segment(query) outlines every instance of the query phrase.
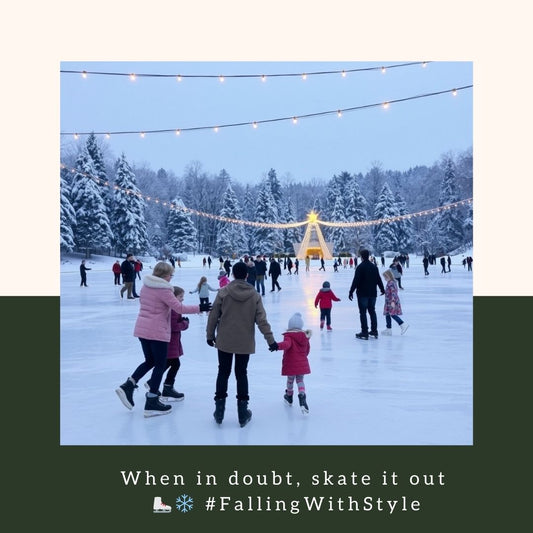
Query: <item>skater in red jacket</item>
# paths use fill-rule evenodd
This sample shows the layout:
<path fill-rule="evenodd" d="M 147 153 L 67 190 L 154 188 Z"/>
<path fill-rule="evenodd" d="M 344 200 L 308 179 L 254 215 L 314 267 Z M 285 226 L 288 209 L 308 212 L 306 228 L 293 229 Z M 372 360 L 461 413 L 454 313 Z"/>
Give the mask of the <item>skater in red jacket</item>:
<path fill-rule="evenodd" d="M 316 309 L 320 305 L 320 328 L 322 331 L 325 321 L 327 326 L 327 330 L 330 331 L 332 330 L 331 325 L 331 317 L 332 301 L 341 301 L 334 293 L 331 289 L 329 281 L 325 281 L 322 286 L 322 287 L 316 296 L 314 305 Z"/>
<path fill-rule="evenodd" d="M 310 350 L 310 346 L 309 339 L 312 334 L 311 330 L 304 330 L 302 316 L 300 313 L 296 313 L 289 319 L 287 331 L 283 333 L 284 340 L 277 344 L 279 350 L 283 350 L 282 367 L 281 374 L 287 377 L 287 386 L 284 397 L 285 402 L 292 406 L 294 382 L 296 381 L 298 392 L 298 396 L 300 407 L 303 413 L 307 414 L 309 410 L 306 400 L 306 393 L 304 381 L 304 375 L 311 373 L 308 357 Z"/>

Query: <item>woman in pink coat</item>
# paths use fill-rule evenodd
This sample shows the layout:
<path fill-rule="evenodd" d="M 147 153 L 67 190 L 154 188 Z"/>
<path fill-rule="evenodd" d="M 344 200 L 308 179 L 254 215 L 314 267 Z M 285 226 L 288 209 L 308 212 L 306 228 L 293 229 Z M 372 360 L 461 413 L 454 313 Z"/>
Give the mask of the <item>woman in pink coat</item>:
<path fill-rule="evenodd" d="M 284 397 L 285 402 L 292 406 L 293 396 L 294 381 L 296 381 L 300 407 L 303 413 L 307 414 L 309 410 L 306 400 L 306 394 L 304 380 L 304 375 L 311 373 L 308 357 L 310 350 L 310 346 L 309 339 L 313 333 L 309 330 L 303 330 L 303 321 L 301 313 L 296 313 L 289 319 L 287 331 L 283 333 L 284 340 L 278 343 L 278 349 L 283 351 L 282 366 L 281 375 L 287 376 L 287 386 Z"/>
<path fill-rule="evenodd" d="M 144 416 L 149 417 L 169 413 L 171 409 L 170 405 L 162 403 L 159 399 L 160 394 L 159 389 L 163 374 L 166 370 L 168 346 L 171 338 L 171 310 L 181 314 L 199 313 L 199 306 L 186 306 L 174 296 L 174 289 L 170 282 L 175 268 L 164 262 L 159 262 L 155 266 L 151 275 L 145 275 L 143 286 L 140 292 L 140 308 L 133 333 L 140 341 L 144 356 L 144 360 L 124 383 L 117 388 L 116 392 L 122 402 L 129 410 L 134 407 L 133 394 L 139 380 L 152 369 L 152 373 L 148 383 L 150 388 L 146 395 Z"/>

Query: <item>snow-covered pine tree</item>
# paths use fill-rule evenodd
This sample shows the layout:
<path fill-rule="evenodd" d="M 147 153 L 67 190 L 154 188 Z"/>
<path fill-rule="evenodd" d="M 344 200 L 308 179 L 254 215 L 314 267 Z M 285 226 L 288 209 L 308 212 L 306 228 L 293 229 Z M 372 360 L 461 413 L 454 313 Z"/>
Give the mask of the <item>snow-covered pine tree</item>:
<path fill-rule="evenodd" d="M 263 181 L 260 186 L 256 206 L 256 214 L 255 221 L 264 224 L 278 223 L 278 211 L 268 181 Z M 267 254 L 277 253 L 281 251 L 281 244 L 279 243 L 278 232 L 276 229 L 268 227 L 255 227 L 254 232 L 255 238 L 253 255 L 257 255 L 258 253 Z"/>
<path fill-rule="evenodd" d="M 172 207 L 169 212 L 167 222 L 167 230 L 168 234 L 167 241 L 167 247 L 175 257 L 181 253 L 192 252 L 197 252 L 197 234 L 195 226 L 191 219 L 191 214 L 187 211 L 181 198 L 176 197 L 172 203 Z"/>
<path fill-rule="evenodd" d="M 96 170 L 86 147 L 83 147 L 80 152 L 76 161 L 71 191 L 71 202 L 76 214 L 76 226 L 74 232 L 75 243 L 78 247 L 85 250 L 87 255 L 93 250 L 110 249 L 113 235 L 105 205 L 101 195 L 101 189 L 95 181 Z"/>
<path fill-rule="evenodd" d="M 69 186 L 65 177 L 69 170 L 62 169 L 60 173 L 60 249 L 64 252 L 70 252 L 75 248 L 74 229 L 76 225 L 76 216 L 75 211 L 70 201 L 70 195 Z"/>
<path fill-rule="evenodd" d="M 350 222 L 362 222 L 366 220 L 368 216 L 367 211 L 367 201 L 361 192 L 357 177 L 353 175 L 346 188 L 346 220 Z M 357 251 L 362 248 L 369 246 L 371 238 L 371 232 L 369 228 L 365 226 L 350 228 L 345 234 L 347 244 L 352 250 Z"/>
<path fill-rule="evenodd" d="M 100 146 L 93 131 L 88 137 L 86 143 L 87 150 L 91 158 L 92 158 L 96 177 L 98 177 L 97 183 L 101 188 L 101 194 L 109 214 L 112 210 L 113 195 L 108 183 L 107 174 L 104 157 Z"/>
<path fill-rule="evenodd" d="M 374 249 L 376 254 L 380 254 L 388 250 L 397 250 L 398 245 L 397 228 L 397 222 L 384 222 L 376 225 L 376 230 L 374 236 Z M 374 211 L 374 220 L 386 220 L 398 216 L 398 212 L 396 208 L 394 197 L 389 185 L 385 182 L 377 199 Z"/>
<path fill-rule="evenodd" d="M 293 244 L 302 241 L 301 233 L 299 227 L 294 227 L 290 228 L 282 229 L 283 247 L 283 251 L 287 254 L 291 256 L 295 254 Z M 294 205 L 291 198 L 287 198 L 285 205 L 283 221 L 285 223 L 292 223 L 296 222 L 294 214 Z"/>
<path fill-rule="evenodd" d="M 217 225 L 216 242 L 216 249 L 218 254 L 227 257 L 240 256 L 242 252 L 247 251 L 245 229 L 242 224 L 226 221 L 219 221 Z M 222 208 L 219 214 L 222 217 L 235 220 L 242 220 L 242 211 L 237 198 L 229 180 L 227 186 L 222 198 Z"/>
<path fill-rule="evenodd" d="M 414 239 L 414 234 L 412 221 L 408 218 L 404 218 L 396 223 L 397 235 L 398 251 L 408 253 L 412 250 Z M 398 191 L 395 195 L 396 210 L 400 216 L 407 215 L 408 211 L 405 202 Z"/>
<path fill-rule="evenodd" d="M 338 254 L 347 250 L 347 245 L 345 235 L 346 229 L 343 227 L 332 227 L 329 232 L 329 238 L 334 246 L 334 252 Z M 336 198 L 334 206 L 329 218 L 331 222 L 346 222 L 345 213 L 345 198 L 339 194 Z"/>
<path fill-rule="evenodd" d="M 460 247 L 463 243 L 464 238 L 463 223 L 460 210 L 456 208 L 454 209 L 443 209 L 434 217 L 434 223 L 438 226 L 440 241 L 440 249 L 437 253 L 448 253 Z M 444 175 L 440 190 L 439 201 L 439 207 L 443 207 L 452 203 L 459 201 L 457 193 L 457 187 L 454 162 L 451 157 L 447 156 L 443 160 Z"/>
<path fill-rule="evenodd" d="M 111 218 L 114 236 L 115 248 L 119 254 L 129 253 L 140 254 L 146 253 L 148 246 L 147 230 L 144 213 L 146 204 L 136 184 L 136 177 L 127 161 L 124 152 L 115 163 L 115 172 L 113 198 L 113 208 Z"/>

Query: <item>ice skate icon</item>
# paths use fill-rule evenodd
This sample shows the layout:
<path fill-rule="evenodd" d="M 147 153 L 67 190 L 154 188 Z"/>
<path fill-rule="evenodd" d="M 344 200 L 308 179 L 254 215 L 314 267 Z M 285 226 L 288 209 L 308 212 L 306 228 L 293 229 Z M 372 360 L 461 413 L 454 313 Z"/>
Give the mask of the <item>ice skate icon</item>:
<path fill-rule="evenodd" d="M 171 507 L 162 502 L 162 501 L 161 497 L 154 497 L 153 508 L 153 512 L 156 513 L 170 513 L 171 511 Z"/>

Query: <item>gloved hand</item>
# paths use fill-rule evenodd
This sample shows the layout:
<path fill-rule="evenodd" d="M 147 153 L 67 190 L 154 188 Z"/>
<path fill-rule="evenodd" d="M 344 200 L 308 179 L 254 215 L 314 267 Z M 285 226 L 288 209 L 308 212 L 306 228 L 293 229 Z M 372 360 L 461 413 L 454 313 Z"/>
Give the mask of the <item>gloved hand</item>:
<path fill-rule="evenodd" d="M 353 293 L 350 293 L 348 297 L 351 302 L 353 299 Z"/>
<path fill-rule="evenodd" d="M 269 345 L 269 351 L 274 352 L 272 351 L 277 351 L 279 348 L 277 342 L 274 341 L 273 343 Z"/>
<path fill-rule="evenodd" d="M 207 343 L 209 346 L 214 347 L 215 345 L 215 340 L 213 339 L 207 339 Z"/>

